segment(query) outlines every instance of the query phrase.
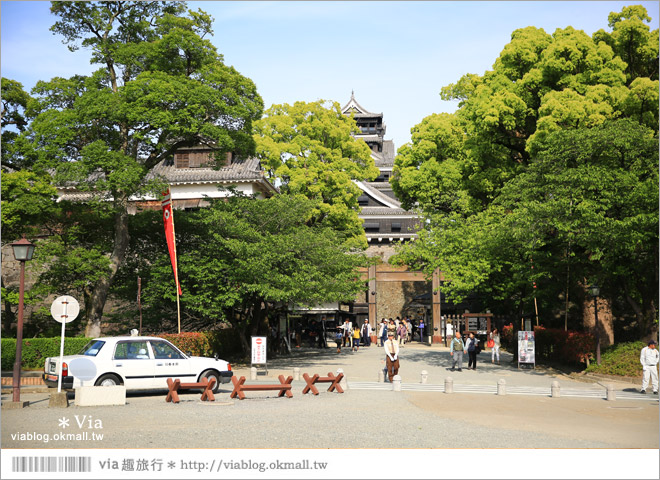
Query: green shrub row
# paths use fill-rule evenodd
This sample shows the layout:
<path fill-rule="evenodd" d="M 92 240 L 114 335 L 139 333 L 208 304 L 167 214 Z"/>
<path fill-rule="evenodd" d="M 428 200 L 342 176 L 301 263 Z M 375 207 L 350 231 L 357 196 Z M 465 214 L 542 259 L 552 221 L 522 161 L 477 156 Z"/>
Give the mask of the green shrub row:
<path fill-rule="evenodd" d="M 61 337 L 53 337 L 51 338 L 35 338 L 23 339 L 22 356 L 21 368 L 27 370 L 43 370 L 45 359 L 49 357 L 59 356 L 60 352 Z M 10 338 L 3 338 L 0 343 L 1 357 L 1 369 L 12 371 L 16 353 L 16 339 Z M 73 337 L 71 338 L 65 338 L 64 347 L 64 355 L 70 355 L 77 354 L 91 339 L 83 337 Z"/>
<path fill-rule="evenodd" d="M 232 329 L 219 330 L 204 332 L 185 332 L 178 334 L 167 334 L 155 335 L 169 341 L 186 353 L 190 352 L 193 356 L 203 356 L 212 357 L 216 354 L 221 358 L 225 359 L 233 355 L 240 353 L 241 348 L 238 334 Z"/>
<path fill-rule="evenodd" d="M 217 353 L 219 357 L 225 359 L 230 356 L 240 353 L 240 344 L 238 336 L 234 330 L 223 330 L 207 332 L 187 332 L 179 334 L 165 334 L 157 336 L 168 340 L 184 352 L 190 352 L 196 356 L 205 356 L 212 357 Z M 59 356 L 61 338 L 56 336 L 51 338 L 31 338 L 23 340 L 21 368 L 25 370 L 43 370 L 45 358 Z M 16 339 L 10 338 L 3 338 L 0 343 L 1 369 L 7 371 L 12 371 L 16 353 Z M 64 355 L 73 355 L 78 353 L 91 339 L 83 337 L 65 338 L 64 349 Z"/>
<path fill-rule="evenodd" d="M 641 349 L 645 347 L 645 343 L 641 341 L 617 344 L 606 347 L 601 351 L 601 366 L 597 365 L 595 362 L 591 364 L 586 368 L 586 372 L 610 375 L 637 377 L 642 376 L 642 367 L 640 361 L 640 355 Z"/>

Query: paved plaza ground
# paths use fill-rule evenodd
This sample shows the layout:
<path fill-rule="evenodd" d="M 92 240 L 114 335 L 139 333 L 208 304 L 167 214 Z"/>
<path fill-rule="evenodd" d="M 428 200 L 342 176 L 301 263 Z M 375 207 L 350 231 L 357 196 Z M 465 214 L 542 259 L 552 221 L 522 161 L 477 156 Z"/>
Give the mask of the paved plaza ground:
<path fill-rule="evenodd" d="M 58 433 L 88 433 L 80 438 L 67 441 L 66 448 L 441 448 L 614 448 L 657 449 L 659 445 L 658 396 L 637 394 L 639 387 L 628 383 L 615 383 L 616 401 L 606 401 L 604 384 L 576 380 L 557 372 L 541 368 L 519 370 L 508 353 L 503 353 L 501 365 L 490 364 L 490 352 L 481 352 L 477 371 L 449 372 L 450 358 L 446 347 L 412 343 L 400 349 L 402 391 L 392 391 L 390 383 L 379 383 L 379 371 L 385 366 L 383 349 L 373 346 L 354 352 L 344 348 L 339 355 L 335 349 L 296 349 L 290 357 L 281 357 L 269 362 L 267 375 L 261 370 L 256 382 L 274 383 L 279 374 L 292 375 L 296 366 L 301 372 L 327 374 L 341 368 L 347 377 L 348 389 L 344 394 L 326 392 L 322 383 L 319 396 L 301 395 L 305 381 L 293 381 L 293 398 L 277 398 L 277 392 L 249 392 L 245 400 L 230 399 L 231 384 L 224 385 L 214 403 L 201 402 L 199 393 L 184 393 L 180 404 L 165 403 L 166 391 L 129 393 L 125 406 L 76 407 L 71 399 L 68 409 L 48 408 L 48 392 L 22 393 L 22 400 L 31 402 L 28 408 L 2 411 L 2 448 L 64 448 L 56 439 Z M 550 397 L 550 385 L 557 380 L 563 393 L 559 399 Z M 234 375 L 250 377 L 250 365 L 236 365 Z M 442 393 L 446 377 L 453 377 L 454 394 Z M 499 379 L 506 380 L 507 395 L 496 395 L 496 386 Z M 3 390 L 2 402 L 11 400 L 11 390 Z M 421 383 L 421 370 L 429 372 L 426 384 Z M 58 420 L 69 417 L 70 425 L 63 428 Z M 76 422 L 84 417 L 83 426 Z"/>

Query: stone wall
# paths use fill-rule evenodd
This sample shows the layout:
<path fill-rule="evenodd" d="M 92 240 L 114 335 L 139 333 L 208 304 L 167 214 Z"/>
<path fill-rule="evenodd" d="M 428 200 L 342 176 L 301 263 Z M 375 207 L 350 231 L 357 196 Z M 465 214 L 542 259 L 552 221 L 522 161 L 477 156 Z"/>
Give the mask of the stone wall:
<path fill-rule="evenodd" d="M 389 244 L 370 244 L 365 252 L 368 257 L 376 258 L 380 258 L 383 263 L 388 263 L 390 258 L 394 255 L 395 251 L 394 247 Z"/>

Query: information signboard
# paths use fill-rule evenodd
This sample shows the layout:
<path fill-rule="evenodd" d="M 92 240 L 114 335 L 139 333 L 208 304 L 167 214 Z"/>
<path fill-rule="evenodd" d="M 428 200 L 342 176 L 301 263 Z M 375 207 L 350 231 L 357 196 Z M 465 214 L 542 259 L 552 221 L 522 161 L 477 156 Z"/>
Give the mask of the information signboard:
<path fill-rule="evenodd" d="M 531 364 L 535 366 L 535 340 L 534 331 L 518 331 L 518 366 L 520 369 L 520 364 Z"/>
<path fill-rule="evenodd" d="M 251 355 L 251 363 L 253 366 L 262 365 L 267 368 L 267 337 L 263 336 L 252 336 Z"/>

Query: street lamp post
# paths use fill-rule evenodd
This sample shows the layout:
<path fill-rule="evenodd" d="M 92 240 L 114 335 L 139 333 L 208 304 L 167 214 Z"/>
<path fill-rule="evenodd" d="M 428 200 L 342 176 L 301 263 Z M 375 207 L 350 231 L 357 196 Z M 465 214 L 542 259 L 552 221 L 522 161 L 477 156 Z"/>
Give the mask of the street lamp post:
<path fill-rule="evenodd" d="M 13 402 L 20 402 L 20 388 L 21 372 L 22 350 L 23 328 L 24 292 L 25 262 L 31 260 L 34 252 L 35 245 L 23 238 L 11 244 L 15 259 L 20 262 L 19 296 L 18 315 L 16 346 L 16 355 L 13 370 Z"/>
<path fill-rule="evenodd" d="M 600 289 L 598 285 L 594 284 L 589 287 L 590 293 L 594 300 L 595 325 L 596 333 L 596 361 L 599 366 L 601 364 L 600 345 L 600 332 L 598 320 L 598 310 L 597 299 L 600 293 Z"/>

